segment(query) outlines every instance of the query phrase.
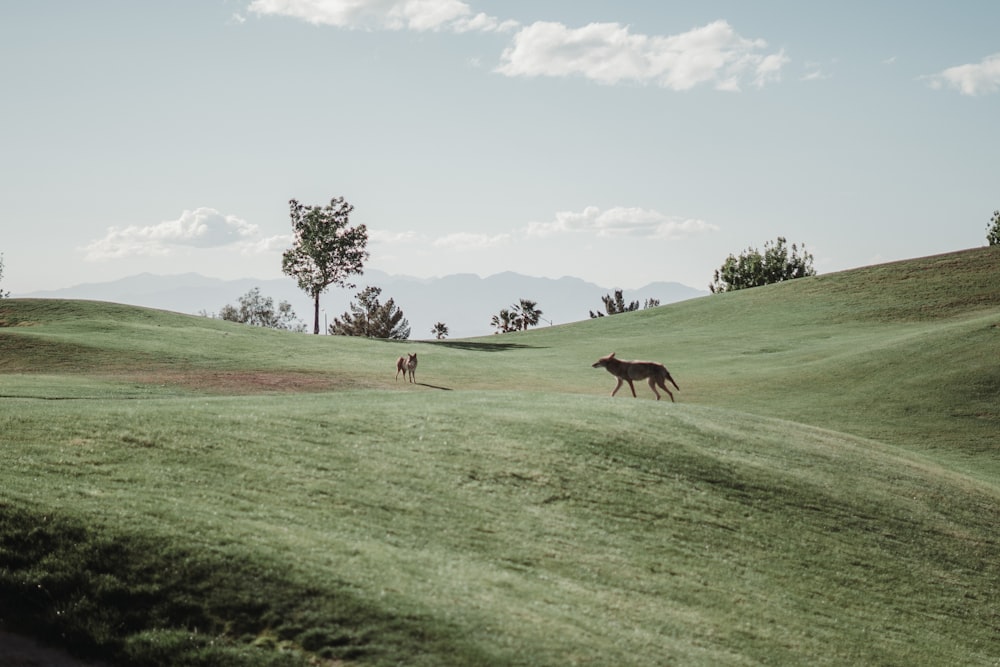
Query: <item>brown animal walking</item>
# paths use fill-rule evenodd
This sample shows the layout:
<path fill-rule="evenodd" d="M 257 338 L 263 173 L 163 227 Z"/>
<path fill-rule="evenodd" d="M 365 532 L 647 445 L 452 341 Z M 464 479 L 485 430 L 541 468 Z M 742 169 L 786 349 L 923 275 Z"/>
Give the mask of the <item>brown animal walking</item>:
<path fill-rule="evenodd" d="M 657 385 L 666 391 L 673 403 L 674 397 L 664 382 L 668 379 L 679 392 L 679 388 L 667 369 L 663 364 L 647 361 L 625 361 L 615 358 L 615 352 L 600 359 L 591 366 L 595 368 L 604 368 L 617 378 L 617 385 L 610 395 L 614 397 L 624 382 L 628 382 L 634 397 L 637 397 L 632 380 L 639 380 L 648 379 L 648 384 L 659 401 L 661 397 L 656 388 Z"/>
<path fill-rule="evenodd" d="M 415 370 L 417 366 L 417 354 L 415 353 L 399 357 L 396 364 L 397 371 L 396 376 L 398 382 L 399 373 L 403 371 L 404 379 L 408 377 L 410 382 L 415 382 Z"/>

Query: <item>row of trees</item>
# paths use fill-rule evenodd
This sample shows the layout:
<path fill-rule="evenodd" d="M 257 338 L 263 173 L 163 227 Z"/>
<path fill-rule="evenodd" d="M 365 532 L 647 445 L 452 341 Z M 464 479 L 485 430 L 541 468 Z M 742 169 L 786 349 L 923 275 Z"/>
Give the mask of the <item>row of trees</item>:
<path fill-rule="evenodd" d="M 363 272 L 363 264 L 369 257 L 367 250 L 368 233 L 365 225 L 350 226 L 349 217 L 354 207 L 338 196 L 325 206 L 305 206 L 293 199 L 289 201 L 294 243 L 282 256 L 282 271 L 297 281 L 298 286 L 312 298 L 314 303 L 314 335 L 319 333 L 320 296 L 332 285 L 354 288 L 347 278 Z M 796 243 L 789 248 L 785 237 L 778 237 L 775 242 L 766 242 L 763 252 L 751 247 L 738 256 L 729 255 L 714 275 L 709 287 L 713 293 L 737 290 L 814 275 L 813 257 L 802 245 L 801 254 Z M 301 330 L 289 304 L 282 301 L 275 310 L 272 300 L 261 296 L 258 289 L 242 298 L 239 307 L 225 306 L 221 317 L 263 326 Z M 369 309 L 383 314 L 378 317 L 392 323 L 389 332 L 409 330 L 400 312 L 397 320 L 391 299 L 385 304 L 379 303 L 380 289 L 369 287 L 359 295 L 359 304 L 334 324 L 345 331 L 370 331 L 369 324 L 361 325 L 357 320 L 364 314 L 365 321 L 370 322 Z M 523 300 L 494 316 L 492 324 L 501 332 L 524 330 L 537 324 L 542 313 L 535 302 Z M 607 315 L 638 310 L 638 301 L 625 304 L 621 291 L 617 290 L 603 299 Z M 987 226 L 987 241 L 990 246 L 1000 245 L 1000 210 L 995 210 Z M 431 331 L 438 338 L 447 337 L 447 326 L 438 322 Z M 647 300 L 646 309 L 660 304 L 655 300 Z M 0 281 L 3 275 L 3 257 L 0 253 Z M 605 315 L 591 311 L 592 318 Z M 0 290 L 0 299 L 10 294 Z"/>
<path fill-rule="evenodd" d="M 282 269 L 285 274 L 295 278 L 299 287 L 314 300 L 314 335 L 319 333 L 320 296 L 332 285 L 354 288 L 354 284 L 348 281 L 349 276 L 362 273 L 364 263 L 369 257 L 367 250 L 368 233 L 364 225 L 350 226 L 349 219 L 354 207 L 341 197 L 332 199 L 327 206 L 304 206 L 294 199 L 289 202 L 294 245 L 282 255 Z M 738 256 L 730 255 L 715 273 L 710 288 L 713 293 L 742 289 L 816 274 L 812 254 L 794 244 L 789 249 L 785 237 L 779 237 L 776 242 L 766 244 L 763 252 L 751 247 Z M 329 328 L 334 334 L 386 338 L 409 338 L 410 327 L 402 312 L 391 299 L 384 303 L 380 301 L 381 289 L 368 286 L 358 294 L 357 302 L 352 302 L 350 311 L 337 318 Z M 491 323 L 498 333 L 522 331 L 538 324 L 543 315 L 537 303 L 528 299 L 523 299 L 493 316 Z M 626 304 L 622 292 L 618 290 L 603 298 L 605 313 L 590 311 L 591 318 L 638 310 L 639 304 L 636 300 Z M 431 333 L 440 338 L 447 335 L 447 326 L 438 322 Z M 280 324 L 287 325 L 288 312 L 284 311 L 285 320 L 281 320 L 283 304 L 279 304 L 277 315 Z M 645 308 L 660 304 L 655 300 L 646 300 Z M 237 316 L 246 318 L 241 310 Z"/>
<path fill-rule="evenodd" d="M 341 197 L 332 199 L 327 206 L 304 206 L 294 199 L 289 201 L 294 243 L 282 256 L 282 272 L 296 279 L 298 286 L 314 300 L 313 334 L 319 334 L 320 296 L 332 285 L 352 288 L 356 286 L 347 279 L 353 275 L 360 275 L 369 256 L 367 249 L 368 234 L 365 225 L 349 226 L 349 216 L 355 208 Z M 712 293 L 726 292 L 816 275 L 813 256 L 805 247 L 787 243 L 787 238 L 779 236 L 775 241 L 765 243 L 763 251 L 750 247 L 738 255 L 729 255 L 715 272 L 709 287 Z M 368 286 L 358 293 L 356 302 L 327 329 L 330 334 L 406 340 L 410 334 L 410 325 L 392 299 L 381 303 L 381 288 Z M 286 301 L 275 306 L 256 289 L 241 299 L 239 307 L 225 306 L 221 315 L 225 319 L 291 330 L 304 330 Z M 543 314 L 535 301 L 521 299 L 493 316 L 491 322 L 497 333 L 523 331 L 538 324 Z M 590 311 L 590 317 L 594 318 L 639 310 L 639 301 L 625 302 L 622 290 L 615 290 L 614 294 L 602 297 L 605 313 Z M 995 211 L 986 230 L 989 245 L 1000 245 L 1000 211 Z M 440 339 L 448 335 L 447 325 L 438 321 L 430 333 Z M 647 299 L 644 308 L 659 306 L 659 300 Z"/>

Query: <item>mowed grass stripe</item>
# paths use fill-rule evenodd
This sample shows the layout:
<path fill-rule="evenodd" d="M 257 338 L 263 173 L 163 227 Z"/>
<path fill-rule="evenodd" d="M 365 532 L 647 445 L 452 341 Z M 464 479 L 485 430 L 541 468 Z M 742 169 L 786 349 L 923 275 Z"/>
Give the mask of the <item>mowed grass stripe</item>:
<path fill-rule="evenodd" d="M 604 400 L 595 398 L 497 392 L 442 394 L 348 392 L 326 395 L 147 400 L 97 407 L 69 401 L 52 406 L 24 400 L 12 425 L 23 436 L 16 447 L 4 446 L 8 506 L 37 516 L 55 514 L 86 524 L 94 536 L 137 535 L 181 549 L 200 571 L 249 557 L 248 586 L 260 617 L 239 624 L 245 642 L 268 636 L 298 646 L 324 640 L 276 614 L 337 618 L 337 602 L 345 596 L 364 609 L 360 628 L 345 619 L 319 653 L 422 664 L 463 664 L 471 655 L 495 664 L 565 664 L 566 659 L 642 665 L 671 660 L 691 664 L 887 662 L 936 665 L 958 656 L 986 665 L 991 655 L 997 575 L 996 499 L 990 488 L 950 476 L 933 464 L 880 445 L 798 425 L 714 409 Z M 434 639 L 424 647 L 411 634 L 389 631 L 403 618 Z M 58 622 L 73 624 L 73 595 L 88 596 L 85 586 L 69 593 Z M 128 554 L 156 569 L 158 554 Z M 226 619 L 200 632 L 226 636 Z M 225 610 L 208 608 L 198 615 L 211 620 Z M 237 586 L 222 575 L 214 585 Z"/>
<path fill-rule="evenodd" d="M 346 660 L 363 664 L 995 664 L 1000 657 L 996 636 L 998 466 L 996 452 L 1000 398 L 1000 274 L 996 249 L 982 249 L 801 280 L 597 320 L 473 340 L 405 343 L 287 334 L 169 313 L 103 303 L 3 300 L 0 311 L 0 617 L 79 649 L 132 664 L 299 664 L 313 660 Z M 680 386 L 679 403 L 654 402 L 646 385 L 610 400 L 614 377 L 589 365 L 611 351 L 666 363 Z M 417 384 L 393 381 L 395 357 L 418 351 Z"/>

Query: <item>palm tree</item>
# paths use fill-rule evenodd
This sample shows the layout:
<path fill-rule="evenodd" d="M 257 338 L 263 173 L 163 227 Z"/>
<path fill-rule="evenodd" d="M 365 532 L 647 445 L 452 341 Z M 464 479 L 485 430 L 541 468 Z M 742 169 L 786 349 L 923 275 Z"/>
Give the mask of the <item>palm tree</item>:
<path fill-rule="evenodd" d="M 525 330 L 530 326 L 536 326 L 539 322 L 542 312 L 537 306 L 537 302 L 526 299 L 520 299 L 519 304 L 512 306 L 517 315 L 515 321 L 516 327 L 521 330 Z"/>
<path fill-rule="evenodd" d="M 431 332 L 437 340 L 441 340 L 445 338 L 449 335 L 449 331 L 447 325 L 441 322 L 437 322 L 432 328 Z"/>
<path fill-rule="evenodd" d="M 500 313 L 493 316 L 491 320 L 491 325 L 498 330 L 494 333 L 505 333 L 517 330 L 515 314 L 507 309 L 501 309 Z"/>

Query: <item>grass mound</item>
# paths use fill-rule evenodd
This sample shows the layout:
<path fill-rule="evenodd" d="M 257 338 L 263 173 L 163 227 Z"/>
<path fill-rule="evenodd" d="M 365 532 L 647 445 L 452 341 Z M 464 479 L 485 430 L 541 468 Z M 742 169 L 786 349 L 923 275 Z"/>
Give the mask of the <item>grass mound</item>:
<path fill-rule="evenodd" d="M 995 599 L 1000 592 L 1000 487 L 995 454 L 1000 384 L 1000 292 L 995 252 L 986 249 L 826 276 L 569 325 L 476 340 L 402 343 L 289 334 L 113 304 L 4 300 L 0 307 L 0 621 L 119 664 L 289 665 L 308 664 L 518 665 L 607 664 L 995 664 L 1000 657 Z M 643 384 L 639 399 L 606 397 L 615 380 L 589 363 L 610 352 L 665 361 L 680 385 L 677 404 L 657 403 Z M 417 351 L 417 384 L 393 381 L 395 357 Z"/>

